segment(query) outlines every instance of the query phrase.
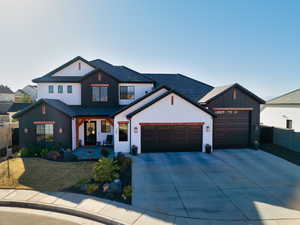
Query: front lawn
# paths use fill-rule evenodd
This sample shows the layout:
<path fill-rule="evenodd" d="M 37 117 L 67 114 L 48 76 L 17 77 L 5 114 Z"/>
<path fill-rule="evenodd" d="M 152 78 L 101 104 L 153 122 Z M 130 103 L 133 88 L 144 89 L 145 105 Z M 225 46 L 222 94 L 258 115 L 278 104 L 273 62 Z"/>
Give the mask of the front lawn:
<path fill-rule="evenodd" d="M 76 184 L 79 180 L 84 179 L 90 179 L 92 176 L 92 172 L 95 162 L 87 161 L 89 162 L 61 162 L 51 161 L 39 158 L 17 158 L 9 160 L 10 176 L 8 174 L 8 161 L 0 162 L 0 188 L 32 189 L 43 191 L 60 191 L 72 186 Z"/>

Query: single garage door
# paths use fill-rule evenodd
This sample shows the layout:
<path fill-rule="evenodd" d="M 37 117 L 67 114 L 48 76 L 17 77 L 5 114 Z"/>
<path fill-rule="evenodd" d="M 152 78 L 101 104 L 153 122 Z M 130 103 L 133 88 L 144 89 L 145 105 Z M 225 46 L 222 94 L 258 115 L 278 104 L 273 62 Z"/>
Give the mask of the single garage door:
<path fill-rule="evenodd" d="M 214 121 L 214 134 L 213 136 L 214 148 L 240 148 L 247 147 L 249 143 L 250 129 L 250 111 L 215 111 L 217 117 Z"/>
<path fill-rule="evenodd" d="M 153 152 L 175 152 L 198 151 L 202 151 L 202 125 L 142 125 L 141 130 L 141 149 L 142 153 Z"/>

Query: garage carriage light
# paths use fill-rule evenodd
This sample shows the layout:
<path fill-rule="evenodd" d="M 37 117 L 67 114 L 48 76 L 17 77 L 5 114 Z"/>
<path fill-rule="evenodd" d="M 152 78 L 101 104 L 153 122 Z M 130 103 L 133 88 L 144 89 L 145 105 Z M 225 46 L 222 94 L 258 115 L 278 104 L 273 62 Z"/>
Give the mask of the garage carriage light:
<path fill-rule="evenodd" d="M 137 134 L 138 132 L 138 127 L 134 127 L 134 133 Z"/>
<path fill-rule="evenodd" d="M 206 126 L 206 132 L 210 132 L 210 127 L 208 126 Z"/>

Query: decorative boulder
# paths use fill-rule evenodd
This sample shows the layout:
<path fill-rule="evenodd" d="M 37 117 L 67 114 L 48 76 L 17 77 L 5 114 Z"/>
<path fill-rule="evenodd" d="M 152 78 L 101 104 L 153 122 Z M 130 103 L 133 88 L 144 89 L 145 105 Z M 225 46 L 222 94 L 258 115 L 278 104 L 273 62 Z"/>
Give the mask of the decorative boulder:
<path fill-rule="evenodd" d="M 103 187 L 103 192 L 108 192 L 110 188 L 110 184 L 106 183 L 104 185 L 103 183 L 102 189 Z"/>

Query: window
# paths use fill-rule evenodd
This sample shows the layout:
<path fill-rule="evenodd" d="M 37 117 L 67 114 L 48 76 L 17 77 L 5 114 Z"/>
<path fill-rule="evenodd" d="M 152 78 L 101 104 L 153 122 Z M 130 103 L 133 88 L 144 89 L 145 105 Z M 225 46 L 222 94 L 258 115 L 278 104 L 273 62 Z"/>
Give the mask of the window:
<path fill-rule="evenodd" d="M 68 85 L 67 88 L 67 93 L 71 94 L 72 92 L 72 85 Z"/>
<path fill-rule="evenodd" d="M 103 87 L 101 86 L 94 86 L 96 87 L 92 87 L 92 101 L 95 102 L 107 102 L 108 100 L 108 87 L 104 86 Z"/>
<path fill-rule="evenodd" d="M 235 87 L 233 90 L 233 99 L 235 100 L 237 97 L 237 89 Z"/>
<path fill-rule="evenodd" d="M 54 125 L 52 124 L 40 124 L 36 125 L 36 137 L 37 143 L 49 143 L 54 142 Z"/>
<path fill-rule="evenodd" d="M 79 61 L 78 66 L 78 70 L 81 70 L 81 63 Z"/>
<path fill-rule="evenodd" d="M 101 81 L 102 80 L 102 76 L 99 72 L 98 74 L 98 81 Z"/>
<path fill-rule="evenodd" d="M 50 94 L 54 93 L 54 86 L 53 85 L 49 85 L 48 88 L 48 93 Z"/>
<path fill-rule="evenodd" d="M 111 132 L 111 128 L 110 123 L 106 120 L 101 120 L 101 132 L 104 133 L 110 133 Z"/>
<path fill-rule="evenodd" d="M 42 104 L 42 114 L 45 115 L 46 113 L 46 105 L 44 104 Z"/>
<path fill-rule="evenodd" d="M 135 90 L 134 86 L 120 86 L 120 99 L 125 100 L 130 99 L 134 99 L 135 95 Z"/>
<path fill-rule="evenodd" d="M 58 93 L 62 94 L 63 92 L 63 85 L 58 85 Z"/>
<path fill-rule="evenodd" d="M 286 128 L 288 129 L 292 129 L 292 120 L 286 120 Z"/>
<path fill-rule="evenodd" d="M 119 141 L 121 142 L 125 141 L 128 141 L 128 123 L 120 123 L 119 126 Z"/>

